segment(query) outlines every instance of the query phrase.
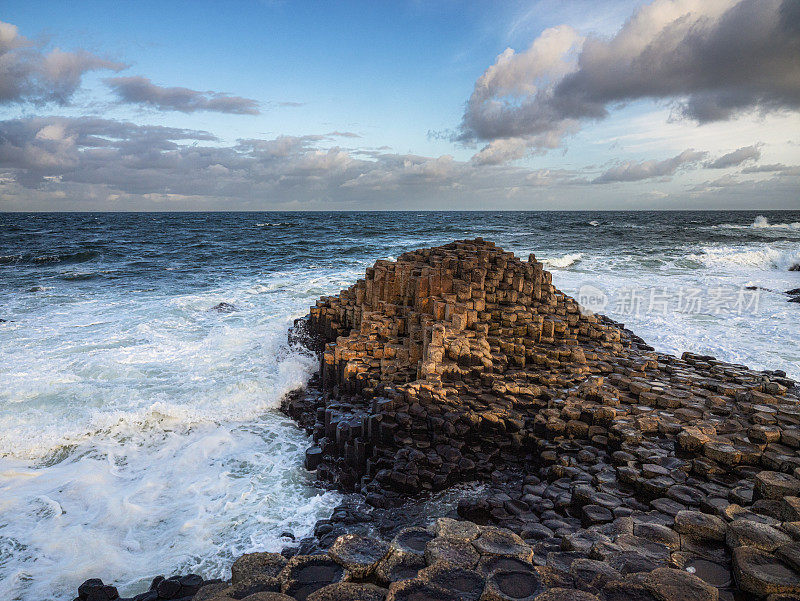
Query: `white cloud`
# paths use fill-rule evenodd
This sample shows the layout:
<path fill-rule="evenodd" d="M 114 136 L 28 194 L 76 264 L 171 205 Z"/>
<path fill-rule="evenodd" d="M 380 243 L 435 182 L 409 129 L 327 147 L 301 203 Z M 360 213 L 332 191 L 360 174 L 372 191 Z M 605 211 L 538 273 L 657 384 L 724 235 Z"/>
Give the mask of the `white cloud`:
<path fill-rule="evenodd" d="M 491 141 L 503 138 L 526 139 L 533 148 L 549 148 L 586 121 L 606 118 L 614 105 L 647 98 L 675 104 L 678 113 L 702 123 L 730 119 L 752 110 L 762 113 L 800 109 L 800 4 L 795 0 L 657 0 L 638 9 L 612 38 L 588 37 L 584 41 L 570 28 L 547 29 L 523 54 L 507 49 L 477 81 L 464 113 L 458 139 Z"/>
<path fill-rule="evenodd" d="M 83 75 L 89 71 L 104 70 L 118 71 L 124 69 L 126 65 L 103 58 L 83 50 L 66 52 L 56 48 L 47 53 L 19 33 L 16 26 L 0 21 L 0 105 L 25 102 L 40 104 L 51 102 L 66 106 L 80 86 Z"/>
<path fill-rule="evenodd" d="M 695 164 L 707 156 L 707 152 L 688 149 L 678 155 L 661 161 L 649 160 L 639 162 L 633 161 L 626 161 L 617 166 L 610 168 L 591 182 L 596 184 L 618 182 L 630 182 L 674 175 L 679 169 Z"/>

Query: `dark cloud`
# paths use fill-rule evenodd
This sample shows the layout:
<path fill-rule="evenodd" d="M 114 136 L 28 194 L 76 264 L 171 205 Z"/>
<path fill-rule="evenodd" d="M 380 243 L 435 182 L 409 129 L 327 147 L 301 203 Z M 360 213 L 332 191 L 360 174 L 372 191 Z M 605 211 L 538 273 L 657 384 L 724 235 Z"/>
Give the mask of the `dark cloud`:
<path fill-rule="evenodd" d="M 601 175 L 593 180 L 592 183 L 599 184 L 617 182 L 630 182 L 674 175 L 680 168 L 695 164 L 704 158 L 709 153 L 689 149 L 669 159 L 659 161 L 653 160 L 648 160 L 640 162 L 627 161 L 606 171 Z"/>
<path fill-rule="evenodd" d="M 238 204 L 268 201 L 272 203 L 324 201 L 374 205 L 377 198 L 398 198 L 412 203 L 414 194 L 441 201 L 471 202 L 463 196 L 465 190 L 475 199 L 484 196 L 494 199 L 537 189 L 552 183 L 569 181 L 566 172 L 499 167 L 488 170 L 470 162 L 455 161 L 451 156 L 432 157 L 389 153 L 378 150 L 348 150 L 337 147 L 321 147 L 332 142 L 332 135 L 282 136 L 272 139 L 246 139 L 229 146 L 208 143 L 218 141 L 208 132 L 165 127 L 143 126 L 103 119 L 50 117 L 0 121 L 0 174 L 10 176 L 33 196 L 47 190 L 81 190 L 83 195 L 144 195 L 163 194 L 210 199 Z"/>
<path fill-rule="evenodd" d="M 729 119 L 745 111 L 755 110 L 763 112 L 800 109 L 800 3 L 796 0 L 657 0 L 640 8 L 611 39 L 591 36 L 585 39 L 566 26 L 544 31 L 526 52 L 517 53 L 508 48 L 476 83 L 464 114 L 458 137 L 461 141 L 516 138 L 535 148 L 552 148 L 584 121 L 606 118 L 612 106 L 641 99 L 653 99 L 675 103 L 678 114 L 703 122 Z"/>
<path fill-rule="evenodd" d="M 586 182 L 581 173 L 568 170 L 530 169 L 507 165 L 454 160 L 450 155 L 435 157 L 393 153 L 383 149 L 343 149 L 331 134 L 245 139 L 227 146 L 207 131 L 144 125 L 94 118 L 38 117 L 0 121 L 0 210 L 104 210 L 278 209 L 449 208 L 587 208 L 599 206 L 630 208 L 634 198 L 622 200 L 614 186 L 595 186 L 590 196 L 581 192 Z M 690 150 L 668 160 L 621 164 L 600 177 L 600 181 L 629 181 L 671 175 L 702 160 L 705 153 Z M 764 186 L 773 190 L 769 197 L 774 207 L 785 206 L 795 198 L 799 177 L 773 177 Z M 642 198 L 636 208 L 663 207 L 671 198 Z M 747 206 L 743 195 L 738 205 Z M 709 184 L 707 190 L 719 189 Z"/>
<path fill-rule="evenodd" d="M 153 84 L 149 78 L 139 76 L 109 78 L 104 80 L 117 96 L 120 102 L 154 107 L 160 110 L 170 110 L 188 113 L 199 111 L 205 111 L 236 114 L 260 115 L 258 102 L 254 100 L 211 91 L 202 92 L 182 87 L 166 87 Z"/>
<path fill-rule="evenodd" d="M 759 144 L 743 147 L 729 153 L 725 154 L 714 160 L 705 163 L 704 166 L 713 169 L 719 169 L 737 166 L 748 161 L 757 161 L 761 158 L 760 145 Z"/>
<path fill-rule="evenodd" d="M 66 52 L 57 48 L 47 52 L 20 34 L 16 26 L 0 21 L 0 105 L 27 102 L 39 105 L 52 102 L 63 106 L 68 104 L 81 83 L 82 77 L 86 72 L 98 70 L 107 70 L 118 71 L 127 67 L 126 65 L 103 58 L 82 50 Z"/>

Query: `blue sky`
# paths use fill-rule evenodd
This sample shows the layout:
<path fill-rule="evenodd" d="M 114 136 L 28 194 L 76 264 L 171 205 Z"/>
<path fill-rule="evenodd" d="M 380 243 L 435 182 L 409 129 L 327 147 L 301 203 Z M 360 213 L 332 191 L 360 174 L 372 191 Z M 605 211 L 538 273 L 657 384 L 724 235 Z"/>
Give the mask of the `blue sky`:
<path fill-rule="evenodd" d="M 627 1 L 439 2 L 24 2 L 4 1 L 0 21 L 16 28 L 4 56 L 28 70 L 0 72 L 0 78 L 21 77 L 20 85 L 0 99 L 0 135 L 0 210 L 479 208 L 797 208 L 800 158 L 799 67 L 790 60 L 799 35 L 785 24 L 795 20 L 779 0 L 658 0 L 653 3 Z M 754 70 L 775 69 L 754 91 L 746 77 L 720 82 L 712 76 L 727 65 L 701 65 L 704 47 L 753 44 Z M 653 59 L 665 31 L 683 14 L 705 24 L 704 39 L 696 41 L 698 56 L 685 59 L 698 70 L 683 82 L 670 47 Z M 152 95 L 174 87 L 186 88 L 194 100 L 225 94 L 257 107 L 254 114 L 154 103 Z M 782 33 L 762 32 L 776 46 L 763 58 L 756 55 L 760 40 L 731 40 L 725 25 L 747 10 L 757 10 Z M 142 131 L 109 134 L 121 123 L 212 133 L 213 141 L 162 131 L 160 155 L 146 147 Z M 64 67 L 45 81 L 36 75 L 54 49 L 81 54 L 81 66 Z M 57 102 L 48 97 L 47 85 L 61 86 L 76 69 L 79 81 Z M 615 66 L 630 60 L 631 74 L 647 59 L 644 76 L 614 74 Z M 281 150 L 243 145 L 240 140 L 281 141 Z M 97 138 L 115 140 L 114 151 L 97 147 Z M 640 47 L 631 47 L 644 31 L 653 38 Z M 106 62 L 100 67 L 87 63 L 86 55 Z M 717 168 L 704 167 L 736 151 Z M 602 57 L 629 52 L 617 57 L 604 66 Z M 654 85 L 660 74 L 670 85 Z"/>

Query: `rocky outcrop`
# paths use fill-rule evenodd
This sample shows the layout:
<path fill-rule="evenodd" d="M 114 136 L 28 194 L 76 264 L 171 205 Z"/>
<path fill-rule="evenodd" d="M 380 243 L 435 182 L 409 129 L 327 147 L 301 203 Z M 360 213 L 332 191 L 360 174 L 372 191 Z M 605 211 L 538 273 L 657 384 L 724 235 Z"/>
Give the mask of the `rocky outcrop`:
<path fill-rule="evenodd" d="M 316 444 L 308 453 L 307 464 L 324 481 L 348 491 L 359 491 L 374 507 L 391 507 L 419 494 L 475 479 L 488 486 L 484 495 L 459 504 L 460 518 L 508 529 L 533 551 L 532 563 L 566 575 L 576 561 L 603 572 L 611 589 L 631 587 L 625 578 L 663 568 L 680 569 L 714 588 L 700 596 L 740 588 L 751 594 L 794 592 L 789 577 L 776 578 L 783 584 L 753 584 L 754 579 L 777 571 L 761 554 L 793 574 L 794 567 L 778 550 L 798 539 L 796 487 L 800 485 L 800 407 L 796 385 L 781 372 L 758 372 L 688 352 L 680 358 L 656 352 L 623 326 L 604 317 L 583 312 L 576 302 L 553 287 L 551 277 L 533 255 L 525 262 L 479 238 L 407 253 L 394 262 L 378 261 L 361 280 L 338 295 L 321 299 L 298 329 L 305 328 L 321 356 L 320 393 L 287 400 L 286 410 L 313 433 Z M 691 590 L 680 577 L 661 572 L 664 584 L 641 583 L 643 598 L 670 598 L 670 590 Z M 471 554 L 445 546 L 430 551 L 445 558 L 448 553 Z"/>
<path fill-rule="evenodd" d="M 657 352 L 619 323 L 586 312 L 552 285 L 551 277 L 532 254 L 526 262 L 478 238 L 403 254 L 396 262 L 378 261 L 362 280 L 335 296 L 322 298 L 290 335 L 320 353 L 320 371 L 316 387 L 286 398 L 283 409 L 314 436 L 305 462 L 324 484 L 360 494 L 366 506 L 339 508 L 316 528 L 317 537 L 279 555 L 262 553 L 245 556 L 234 564 L 230 581 L 202 587 L 195 600 L 466 600 L 487 601 L 747 599 L 800 600 L 800 390 L 781 372 L 760 372 L 686 352 L 681 358 Z M 464 497 L 450 517 L 433 520 L 408 508 L 433 492 L 468 482 L 481 483 L 481 494 Z"/>

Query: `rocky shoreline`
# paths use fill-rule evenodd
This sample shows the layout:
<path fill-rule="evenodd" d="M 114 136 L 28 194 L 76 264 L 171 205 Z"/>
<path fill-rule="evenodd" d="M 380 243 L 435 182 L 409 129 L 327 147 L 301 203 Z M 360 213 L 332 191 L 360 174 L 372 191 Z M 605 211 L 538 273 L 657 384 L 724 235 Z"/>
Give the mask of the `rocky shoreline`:
<path fill-rule="evenodd" d="M 351 500 L 316 525 L 315 537 L 279 554 L 253 553 L 234 563 L 230 581 L 212 583 L 192 575 L 159 580 L 135 601 L 169 599 L 274 601 L 397 600 L 575 600 L 580 601 L 762 599 L 789 601 L 800 597 L 800 388 L 782 372 L 762 372 L 688 353 L 679 358 L 654 351 L 632 332 L 602 316 L 583 313 L 576 302 L 553 287 L 551 277 L 532 254 L 526 262 L 478 238 L 403 254 L 396 262 L 378 261 L 365 278 L 336 296 L 322 298 L 289 334 L 320 354 L 320 373 L 313 385 L 286 398 L 282 409 L 314 437 L 305 462 L 322 484 L 353 494 Z M 425 503 L 434 493 L 469 483 L 482 487 L 444 509 Z M 115 600 L 117 589 L 89 580 L 78 593 L 81 601 Z"/>

